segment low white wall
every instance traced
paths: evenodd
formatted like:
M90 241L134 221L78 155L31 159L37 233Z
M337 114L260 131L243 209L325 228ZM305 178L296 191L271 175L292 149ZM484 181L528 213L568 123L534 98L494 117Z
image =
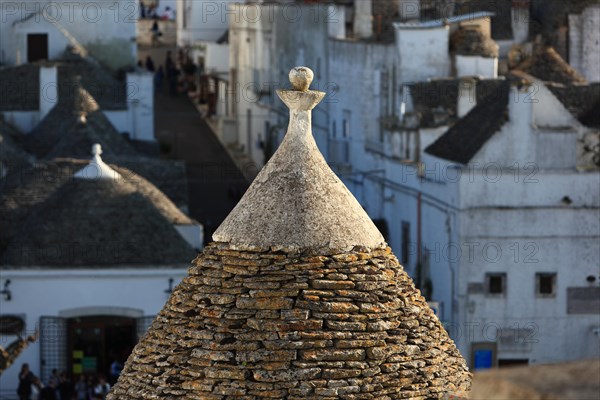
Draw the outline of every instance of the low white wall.
M498 58L489 58L478 56L455 55L455 64L457 77L472 76L480 76L484 78L497 78L498 74Z
M420 29L406 28L400 28L396 27L396 44L399 54L399 67L398 74L399 82L414 82L426 80L429 78L446 77L449 75L450 63L450 58L448 53L449 33L448 25L443 27L427 28Z
M103 110L105 115L119 133L128 132L131 139L149 141L154 141L154 95L153 76L150 72L141 72L127 73L127 95L126 99L127 109L123 110Z
M131 127L129 131L132 135L132 139L148 141L154 141L154 93L153 74L148 72L137 72L127 74L127 101L131 116Z

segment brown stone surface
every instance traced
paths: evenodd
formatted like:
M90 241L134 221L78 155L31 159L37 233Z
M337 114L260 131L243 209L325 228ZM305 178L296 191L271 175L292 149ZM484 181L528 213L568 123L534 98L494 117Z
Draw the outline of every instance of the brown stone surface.
M236 252L229 244L213 243L196 259L187 276L175 290L148 332L134 350L108 399L264 399L359 399L442 398L445 394L467 391L470 386L470 376L463 359L433 312L389 249L380 249L368 252L358 248L345 254L325 254L319 256L317 268L305 268L316 256L267 248ZM230 266L239 267L232 273Z

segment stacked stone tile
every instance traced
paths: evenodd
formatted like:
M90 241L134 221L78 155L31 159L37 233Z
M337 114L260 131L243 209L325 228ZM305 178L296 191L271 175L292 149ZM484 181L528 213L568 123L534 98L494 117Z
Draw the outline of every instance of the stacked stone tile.
M215 242L205 248L131 355L109 399L414 399L441 398L448 394L461 394L469 389L471 377L463 359L437 318L356 201L325 164L310 134L310 110L323 98L322 93L306 90L312 74L307 68L297 68L290 74L296 91L280 91L279 95L292 110L289 132L280 148L232 213L214 235ZM339 207L323 217L318 216L318 209L327 210L327 199L333 197ZM296 226L285 225L293 220Z

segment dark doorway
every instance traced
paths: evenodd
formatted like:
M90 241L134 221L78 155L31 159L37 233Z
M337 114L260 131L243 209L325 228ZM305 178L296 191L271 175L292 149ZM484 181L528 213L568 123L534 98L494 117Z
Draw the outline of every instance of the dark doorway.
M27 34L27 58L28 62L34 62L40 60L44 60L48 59L48 34Z
M110 380L110 367L112 362L116 360L123 365L137 341L136 334L136 320L132 318L109 316L94 316L68 319L68 369L76 377L82 374L90 376L97 376L101 375Z
M528 359L499 359L498 362L498 367L506 367L521 366L530 364Z

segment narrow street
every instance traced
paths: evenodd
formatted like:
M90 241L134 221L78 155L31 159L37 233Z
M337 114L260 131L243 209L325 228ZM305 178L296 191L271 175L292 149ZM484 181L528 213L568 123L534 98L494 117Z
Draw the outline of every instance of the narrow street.
M241 173L209 126L192 103L190 99L182 94L169 97L165 81L162 91L156 91L154 108L156 137L160 144L170 147L172 158L185 161L188 183L189 207L189 215L204 224L205 240L210 241L210 236L234 207L249 185ZM161 47L139 50L139 58L144 61L147 55L151 55L157 68L164 63L167 49L175 53L174 48Z
M159 142L168 143L172 146L172 153L174 158L185 161L188 182L189 204L189 215L204 224L206 239L214 231L235 205L247 188L248 184L228 154L195 107L188 98L181 95L174 97L157 93L155 99L155 128Z

